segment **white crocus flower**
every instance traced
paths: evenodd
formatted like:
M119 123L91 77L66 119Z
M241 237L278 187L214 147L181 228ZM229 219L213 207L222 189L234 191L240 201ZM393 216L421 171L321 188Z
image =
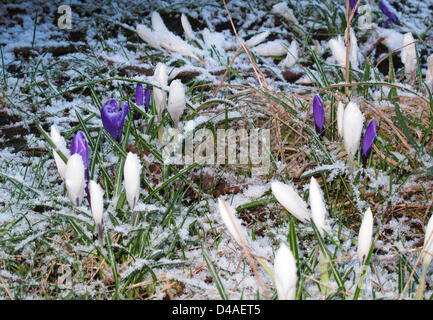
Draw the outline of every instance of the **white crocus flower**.
M343 40L340 35L337 39L333 39L329 40L329 45L331 49L333 56L336 61L341 67L345 68L346 64L346 47L344 44Z
M286 2L281 2L277 4L275 4L272 8L272 13L280 14L281 15L286 19L291 22L295 24L299 24L299 23L294 14L292 10L288 7Z
M339 101L337 107L337 124L338 134L340 138L343 138L343 128L344 110L345 110L344 105L341 101Z
M102 243L103 235L102 231L103 217L103 212L104 208L103 203L103 197L104 193L100 185L93 180L89 181L89 187L91 207L92 215L97 227L98 233L98 238L101 244Z
M139 23L136 27L136 30L140 38L144 40L146 42L152 47L156 49L161 50L160 44L158 39L155 36L153 32L149 28L144 25L140 24Z
M157 11L153 11L151 15L151 19L152 27L153 30L158 32L159 31L168 31L168 30L160 15Z
M433 54L429 56L427 60L427 67L426 78L426 82L429 88L433 95Z
M356 36L354 31L351 27L350 29L350 60L352 68L357 69L359 68L359 65L361 61L360 58L361 56L358 49L358 44Z
M275 257L274 268L274 279L278 295L278 300L295 300L296 296L297 274L296 260L292 253L285 243L281 243L280 247L277 252Z
M218 206L221 217L228 230L231 235L241 247L249 247L245 231L241 225L241 223L238 218L236 218L234 209L226 203L224 199L220 197L218 200Z
M343 140L344 146L349 158L349 165L352 166L352 162L354 158L359 147L362 130L364 118L357 104L353 102L349 102L345 109L344 113L343 122Z
M73 205L78 206L81 202L84 196L85 182L85 170L83 160L80 154L73 154L68 160L65 172L65 182L67 190L67 194Z
M324 236L325 224L325 217L327 210L325 204L320 187L315 178L313 176L310 181L309 194L312 220L313 220L322 237Z
M140 175L141 167L140 162L136 154L131 152L128 152L126 160L124 166L124 185L126 194L126 198L131 209L133 209L138 201L140 188Z
M401 54L402 61L405 67L405 74L407 78L408 79L414 81L416 76L417 64L416 54L416 50L414 41L415 41L411 33L408 33L404 35Z
M310 222L310 213L308 209L306 204L294 189L292 186L276 181L271 183L271 189L273 194L279 203L291 214L295 217L302 222Z
M185 94L185 90L184 86L181 81L177 79L172 81L170 86L167 109L169 112L171 117L175 124L175 128L179 128L179 120L184 111L186 102Z
M52 141L56 146L57 149L68 159L70 156L70 152L66 147L66 143L64 139L59 133L55 125L51 126L50 135ZM54 150L53 149L53 154L54 158L59 174L64 181L65 178L66 166L67 166L58 153Z
M270 31L264 31L266 32L262 32L254 36L245 42L245 45L250 48L251 48L261 43L270 35Z
M154 86L153 93L158 119L158 121L161 121L163 112L166 107L167 93L166 91L158 88ZM162 63L158 63L155 69L154 76L155 81L159 84L160 87L166 87L168 83L168 78L167 69L166 65Z
M181 23L186 35L187 39L191 40L194 39L194 34L191 26L189 21L187 17L184 13L182 13L181 18Z
M358 241L358 248L357 253L360 265L364 264L370 250L372 241L373 227L373 216L372 212L370 208L368 208L364 215L359 232Z
M296 62L298 58L298 44L296 40L293 40L288 50L286 58L280 63L280 67L284 67L289 68L293 66Z
M261 44L257 46L252 49L257 55L264 56L283 56L288 53L287 52L286 48L284 46L284 42L281 40L276 39L278 40L269 41Z

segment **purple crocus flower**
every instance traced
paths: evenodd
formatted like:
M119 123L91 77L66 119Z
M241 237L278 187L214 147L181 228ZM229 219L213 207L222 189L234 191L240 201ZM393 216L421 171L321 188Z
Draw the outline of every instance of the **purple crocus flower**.
M79 130L80 131L77 131L72 140L70 151L71 155L72 155L76 153L80 155L81 155L83 162L85 170L85 180L88 181L89 179L89 155L88 144L85 136L83 132Z
M376 123L374 117L370 122L365 132L362 144L362 148L361 152L363 167L364 168L366 167L367 161L371 151L374 141L376 137Z
M101 117L104 128L116 141L120 142L122 134L122 131L124 124L127 113L128 115L129 108L128 103L125 101L122 102L122 107L120 111L119 108L118 103L115 99L111 99L101 108Z
M138 106L142 106L143 104L143 87L141 83L137 83L136 88L135 104Z
M350 8L351 12L356 5L357 3L357 0L349 0ZM357 6L355 12L354 16L355 14L355 17L358 13L358 10L359 6Z
M382 28L386 28L389 25L393 23L394 23L401 26L401 23L398 18L395 9L385 0L380 0L379 6L381 10L388 18L388 19L382 26Z
M313 101L313 112L314 120L316 131L319 134L323 131L324 127L324 110L323 103L319 96L315 94Z
M149 110L151 100L151 96L152 88L153 87L147 86L144 94L145 96L145 101L144 103L145 107L145 111L148 112Z

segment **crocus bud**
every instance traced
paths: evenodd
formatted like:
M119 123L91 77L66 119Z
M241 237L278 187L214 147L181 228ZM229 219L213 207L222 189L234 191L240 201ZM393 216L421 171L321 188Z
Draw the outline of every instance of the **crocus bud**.
M363 166L365 169L367 162L368 158L370 154L372 146L373 146L375 138L376 138L376 123L374 117L370 122L365 132L362 144L361 153Z
M136 27L137 35L138 33L139 37L152 47L156 49L161 50L159 39L155 36L154 32L144 25L140 24L139 23Z
M156 87L155 87L153 91L155 106L157 113L159 122L162 118L162 114L165 108L166 108L167 92L163 90ZM159 84L160 87L164 87L167 86L168 82L168 78L166 65L162 63L158 63L155 69L154 76L155 81Z
M322 237L323 237L325 228L325 217L327 210L325 204L320 187L315 178L313 176L310 181L309 194L312 220L313 220Z
M281 243L280 247L276 253L274 265L274 279L278 295L278 300L295 300L296 296L297 272L296 261L292 253L286 244Z
M385 28L390 24L394 23L398 25L402 25L401 24L397 16L397 13L393 7L385 0L380 0L379 6L381 10L388 18L388 19L382 26L382 28Z
M357 253L360 265L364 264L368 254L370 250L372 240L373 228L373 216L370 208L368 208L364 215L359 232L358 241L358 248Z
M251 48L261 43L270 35L270 31L264 31L266 32L262 32L254 36L245 42L245 45Z
M345 109L344 113L343 122L343 142L349 158L349 161L353 161L354 158L359 146L362 130L364 118L357 104L353 102L349 102Z
M226 203L224 199L220 197L218 200L218 206L221 217L231 235L241 247L248 246L248 242L246 239L246 234L244 229L243 229L239 220L235 215L235 210Z
M407 33L404 35L401 53L401 57L405 68L405 74L407 79L414 81L416 76L417 66L416 49L415 45L415 41L411 33Z
M55 126L51 126L50 136L57 149L62 152L65 157L68 158L70 157L70 153L68 149L66 147L66 143L64 139L59 133L56 127ZM53 150L53 154L54 158L59 174L64 181L64 177L65 179L66 164L55 150Z
M152 87L148 86L147 86L145 90L144 95L145 99L144 100L145 111L148 112L149 110L150 105L151 101L151 97Z
M294 189L292 186L276 181L271 183L271 189L273 194L279 203L291 214L295 217L302 222L310 222L310 213L308 209L306 204Z
M430 265L432 260L433 260L433 214L430 218L428 223L426 229L424 240L424 247L423 245L424 250L422 266L423 270L427 271L427 269Z
M184 13L182 13L181 18L181 23L186 35L187 39L191 40L192 39L194 38L194 32L193 34L192 28L187 17Z
M427 58L427 65L426 80L425 80L427 85L433 95L433 54Z
M68 161L66 168L65 175L65 183L67 190L67 194L73 205L79 206L82 200L84 195L85 183L85 167L83 161L83 159L80 154L76 153L72 154Z
M139 197L140 181L140 175L141 167L140 162L136 154L131 152L128 152L126 160L124 166L124 185L126 194L126 198L131 209L135 207Z
M337 39L333 39L329 40L329 45L331 49L334 58L339 65L344 68L346 64L346 48L342 39L340 35Z
M128 103L125 101L122 102L122 107L120 111L117 101L115 99L111 99L101 108L101 118L104 128L110 135L114 139L119 142L120 142L122 136L122 132L126 116L127 116L129 109Z
M297 19L294 14L292 9L288 7L286 2L282 2L275 4L272 8L272 13L280 14L281 15L290 22L295 24L299 24L298 20Z
M143 87L141 83L137 83L136 87L135 104L138 106L143 106L144 102L143 91Z
M357 3L357 0L349 0L350 8L351 12L354 9ZM358 14L358 10L359 6L357 6L355 10L354 16L356 16Z
M337 107L337 128L339 137L342 138L343 136L343 128L344 110L344 104L340 101L339 100Z
M314 121L317 134L321 134L324 128L324 110L323 103L319 96L315 94L313 101L313 109Z
M296 40L293 40L288 50L286 58L278 65L281 67L289 68L295 65L295 64L298 58L298 44Z
M103 209L104 211L103 202L103 195L104 193L101 187L93 180L92 179L89 183L89 187L91 202L91 209L93 217L94 220L98 230L98 238L100 242L102 242L103 236L102 230L103 218Z
M166 31L168 30L160 15L157 11L153 11L151 15L151 19L152 25L153 30L158 31Z
M174 122L176 127L178 128L179 120L184 111L186 102L185 94L185 90L184 86L180 80L173 80L170 85L170 89L169 93L167 110L169 111L171 117Z
M266 42L261 44L257 46L253 49L256 54L262 56L283 56L287 54L287 50L284 45L284 41L277 39L275 40Z
M70 151L71 155L78 154L82 157L83 164L85 169L85 180L88 181L89 177L89 153L88 144L85 136L83 132L79 130L80 131L77 131L72 140Z

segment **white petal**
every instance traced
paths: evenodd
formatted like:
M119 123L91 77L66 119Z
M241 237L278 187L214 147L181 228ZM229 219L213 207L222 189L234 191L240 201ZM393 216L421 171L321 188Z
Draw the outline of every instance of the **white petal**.
M344 113L343 122L343 140L345 149L349 156L349 158L353 160L357 151L359 147L362 130L364 118L358 106L354 102L349 102L345 109Z
M281 243L280 247L277 252L275 257L274 268L274 278L279 300L294 300L296 296L297 272L296 261L292 253L285 243Z
M310 221L310 213L307 207L307 205L293 188L292 186L281 183L281 182L276 181L271 183L271 188L273 194L280 204L294 216L301 221L306 222Z
M325 204L320 187L315 178L312 177L310 182L309 195L312 219L313 221L323 238L325 226L325 217L327 210Z
M337 111L337 124L338 134L341 139L343 136L343 128L344 110L345 110L344 105L341 101L338 102Z
M287 49L283 46L284 42L281 40L275 40L264 43L263 43L257 46L252 49L257 54L261 56L283 56L287 53Z
M251 48L259 44L265 40L270 34L270 31L265 31L254 36L245 42L245 45Z
M176 127L177 127L180 118L184 111L186 102L185 94L185 90L184 86L181 81L177 79L172 81L170 85L170 89L169 93L167 109L169 112L171 117L175 123Z
M69 197L73 205L78 206L81 202L83 198L84 194L85 183L84 170L85 170L83 161L81 155L77 154L73 154L69 159L67 165L65 173L65 182L67 190L68 197Z
M195 49L191 46L185 41L176 35L171 32L167 30L168 31L158 31L156 34L160 41L160 46L170 52L176 52L184 56L188 56L198 60L200 59L194 54Z
M427 65L426 80L425 80L429 88L433 95L433 54L429 56L427 60Z
M359 68L360 60L360 55L358 49L358 45L356 36L354 31L351 27L350 30L350 58L351 64L353 69L357 69Z
M341 67L345 67L346 65L346 47L343 42L343 41L340 35L337 39L333 39L329 40L329 45L330 47L335 60Z
M279 3L274 5L272 9L272 13L276 13L281 15L286 19L291 22L296 23L294 24L299 24L299 23L294 14L292 10L288 7L286 2L281 2Z
M218 200L219 211L223 221L225 224L231 235L237 242L242 248L244 245L248 246L248 242L246 239L246 235L244 230L241 225L240 221L236 218L235 214L235 210L226 203L224 199L220 197Z
M161 50L161 48L159 44L159 42L155 37L152 31L144 25L140 24L138 24L136 28L136 30L141 39L142 39L154 48Z
M155 87L153 90L153 94L156 108L158 116L158 120L161 120L162 114L162 113L166 107L167 93L167 92L161 89ZM167 86L168 80L167 69L166 65L162 63L158 63L155 69L154 78L159 84L162 88L163 87Z
M155 11L153 11L151 16L152 28L153 30L158 31L168 31L168 30L161 17L159 13Z
M61 176L62 180L66 179L65 178L66 169L67 165L62 159L57 152L53 150L53 154L56 165L60 176Z
M141 167L140 162L136 154L131 152L128 152L126 160L124 166L124 184L126 195L127 200L129 205L132 210L138 201L140 188L140 175Z
M404 47L402 48L401 55L402 61L405 67L405 73L406 77L410 79L415 77L417 69L417 65L416 52L415 43L412 43L415 41L411 33L407 33L404 35L402 47L403 45Z
M297 40L293 40L288 50L286 58L280 63L280 67L284 67L289 68L293 66L296 62L298 58L298 45L296 41Z
M92 179L89 183L90 200L91 204L91 208L93 216L93 218L96 224L102 224L104 206L103 208L103 196L104 194L102 189L98 183L97 183L93 180Z
M364 264L370 250L371 245L372 241L373 229L373 216L370 208L368 208L364 215L359 232L358 241L358 251L357 249L358 258L361 264Z
M423 263L423 269L427 270L428 266L430 265L433 258L433 214L430 218L426 228L425 236L424 241L424 248Z
M186 35L189 40L194 39L194 34L191 26L187 17L184 13L182 13L181 18L181 23Z

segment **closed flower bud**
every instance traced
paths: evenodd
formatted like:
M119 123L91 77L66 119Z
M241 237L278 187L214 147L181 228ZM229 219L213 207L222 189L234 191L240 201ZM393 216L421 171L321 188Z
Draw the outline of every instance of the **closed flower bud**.
M93 217L94 220L97 226L98 232L98 236L100 243L102 240L103 236L102 232L103 216L103 212L104 208L103 203L103 197L104 193L101 187L93 180L92 179L89 183L89 187L91 202L91 209Z
M346 48L342 39L340 35L337 39L333 39L329 40L329 45L331 49L333 56L336 61L340 66L341 67L345 68L346 64Z
M141 83L137 83L136 87L135 104L138 106L143 106L144 102L143 89L143 87Z
M144 93L145 100L144 101L145 111L148 112L149 110L150 105L151 101L151 97L152 87L148 86L147 86Z
M266 32L262 32L254 36L245 42L245 45L251 48L261 43L270 35L270 31L264 31Z
M365 169L367 162L368 158L370 154L372 146L373 146L375 138L376 138L376 124L375 119L372 119L369 124L365 132L362 144L361 153L363 166Z
M324 128L324 117L325 119L323 103L319 96L315 94L313 101L313 113L315 126L317 134L321 134Z
M70 150L71 155L78 154L82 157L83 164L85 169L85 180L88 181L89 177L89 153L88 144L85 136L83 132L79 130L80 131L77 131L73 138L71 145Z
M358 248L357 253L360 265L364 264L370 250L372 241L373 227L373 216L370 208L368 208L364 215L359 232L358 241Z
M393 7L385 0L380 0L379 6L381 10L388 18L388 19L382 26L382 28L385 28L390 24L394 23L398 25L401 25L401 23L398 18L397 13Z
M283 56L287 54L287 50L284 46L284 42L282 40L276 39L278 40L269 41L261 44L253 48L254 52L258 55L263 56Z
M169 111L171 117L174 122L176 127L178 128L179 120L184 111L186 102L185 94L185 90L184 86L180 80L173 80L170 85L170 89L169 93L167 110Z
M140 188L140 175L141 167L140 162L136 154L131 152L128 152L126 160L124 166L124 185L126 194L126 198L131 209L133 209L138 201Z
M296 296L297 274L296 260L292 253L286 244L281 243L280 247L276 253L274 265L274 279L278 295L278 300L295 300Z
M83 160L80 154L76 153L72 154L68 161L66 168L65 175L65 182L67 190L67 194L73 205L79 206L82 200L84 195L85 184L85 169L84 165Z
M309 192L311 212L312 219L314 222L322 237L323 237L325 228L325 218L327 210L325 204L320 187L315 178L312 176L310 183Z
M293 187L277 181L271 183L271 189L273 194L280 204L291 214L295 217L302 222L310 222L310 213L307 207L307 205L293 188Z
M226 203L224 199L220 197L218 200L218 206L221 217L231 235L241 247L246 246L248 249L248 243L246 239L246 234L244 229L243 229L239 220L235 215L235 210Z
M152 47L156 49L161 50L160 43L158 39L153 32L149 28L144 25L140 24L138 24L136 28L137 33L142 40L143 40Z
M364 119L362 114L358 106L354 102L349 102L345 109L344 113L343 122L343 138L344 146L348 155L350 162L354 160L355 155L359 147L363 124Z
M339 101L337 107L337 126L338 134L340 138L343 138L343 128L344 110L345 110L344 105L341 101Z
M128 103L125 101L122 102L122 107L120 111L117 101L115 99L111 99L101 108L101 118L104 128L110 135L114 139L120 143L122 135L123 128L125 121L125 119L128 113L129 109Z
M55 126L51 126L50 136L52 141L56 146L57 149L62 152L65 157L68 158L70 157L70 153L69 151L66 147L66 143L64 139L59 133ZM53 150L53 154L55 161L59 174L63 180L64 180L66 168L66 164L55 150Z
M181 23L186 35L187 39L191 40L194 38L194 34L192 30L192 28L187 17L184 13L182 13L181 18Z
M162 118L162 114L165 108L166 108L167 92L159 88L155 87L153 91L154 101L158 117L159 122ZM160 87L166 87L168 83L168 78L166 65L162 63L158 63L155 69L154 76L155 81L159 84Z
M402 61L404 65L406 78L409 80L414 81L416 76L417 66L416 49L415 45L415 41L411 33L407 33L404 35L402 47L401 54Z
M298 58L298 44L296 40L293 40L288 50L286 58L280 63L280 67L290 68L291 67L296 64L296 62Z

